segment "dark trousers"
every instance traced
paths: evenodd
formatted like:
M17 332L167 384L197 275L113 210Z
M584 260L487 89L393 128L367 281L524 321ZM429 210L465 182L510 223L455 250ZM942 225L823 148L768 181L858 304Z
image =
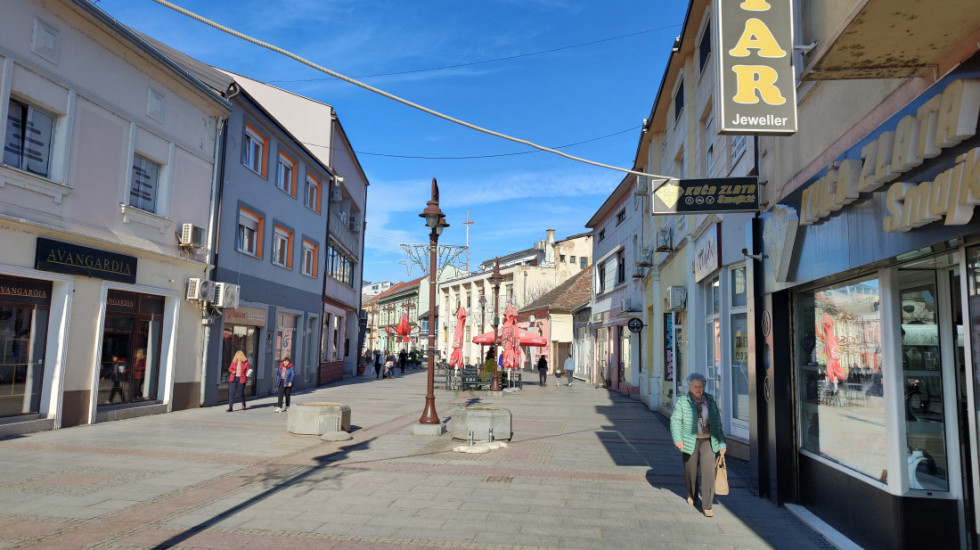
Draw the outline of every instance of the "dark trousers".
M285 407L289 408L292 387L283 385L278 387L278 407L281 408L283 407L283 401L285 396Z
M229 382L229 401L228 408L233 409L237 398L240 394L241 401L243 409L246 408L245 395L245 385L238 380Z
M712 450L710 438L696 439L694 450L691 455L682 452L685 476L685 481L688 497L697 500L697 486L698 470L700 465L701 483L701 492L702 510L711 510L714 495L715 477L715 454Z
M545 369L538 369L539 375L539 381L541 386L545 386L547 383L547 370Z
M376 373L376 378L380 378L381 376L381 372L382 366L379 364L374 364L374 369Z
M401 360L399 364L400 371L404 374L406 368L407 360Z
M125 402L126 400L121 384L121 382L114 382L107 400L111 404L115 396L118 393L121 402Z

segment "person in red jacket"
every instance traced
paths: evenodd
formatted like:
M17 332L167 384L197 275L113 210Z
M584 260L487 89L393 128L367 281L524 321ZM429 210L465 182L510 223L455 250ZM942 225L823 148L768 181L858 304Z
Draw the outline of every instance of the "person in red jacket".
M229 403L226 412L232 412L233 410L237 394L241 393L242 410L246 410L247 406L245 400L245 387L250 366L244 352L240 350L235 353L233 360L228 368L229 376Z

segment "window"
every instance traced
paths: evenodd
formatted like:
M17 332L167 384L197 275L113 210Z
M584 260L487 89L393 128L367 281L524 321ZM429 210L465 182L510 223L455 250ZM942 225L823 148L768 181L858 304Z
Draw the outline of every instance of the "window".
M699 70L703 73L711 52L711 28L710 23L705 26L699 45Z
M731 352L731 371L730 375L732 398L732 418L746 422L750 421L749 404L748 357L748 328L746 308L747 300L747 289L746 270L745 266L739 266L731 270L730 281L730 321L729 325Z
M576 256L572 255L571 255L569 259L569 263L571 264L575 264L576 262Z
M240 208L239 213L237 247L238 251L260 258L261 253L263 226L263 218L258 214L245 208Z
M265 154L268 144L268 139L250 124L246 123L245 133L242 148L242 164L263 177L266 177L266 163Z
M353 288L353 275L355 266L355 262L339 250L332 245L328 245L328 254L326 270L329 275L333 278Z
M30 105L10 98L4 145L3 164L44 177L50 177L50 161L55 117Z
M746 140L746 135L732 135L731 147L732 155L732 166L740 159L745 150Z
M319 213L321 206L321 183L314 177L308 174L306 180L306 186L304 194L304 202L305 206Z
M317 270L318 248L317 244L304 238L302 246L303 246L303 259L301 271L304 275L315 277L317 276Z
M616 217L616 221L617 225L619 225L623 223L625 219L625 208L624 208L617 213Z
M566 256L563 254L559 256L559 263L565 263L566 259Z
M296 191L295 187L296 177L296 164L294 160L284 153L280 152L277 163L276 178L276 187L285 192L295 197Z
M292 269L292 251L293 233L285 228L277 225L274 229L273 249L272 262L276 265Z
M604 293L605 290L606 262L604 262L598 267L597 278L597 294Z
M799 400L798 419L800 446L803 450L880 481L886 481L888 466L884 390L881 366L881 321L879 311L879 280L873 278L837 284L799 293L795 298L795 350ZM860 386L852 393L845 381L851 372L861 372Z
M626 280L626 267L624 251L620 250L616 255L617 267L617 273L616 284L623 284Z
M677 178L682 179L686 177L686 170L685 153L683 148L679 150L679 151L675 158L675 165L674 170Z
M588 264L588 258L584 256L580 258L580 268L585 270Z
M605 229L602 229L599 233L598 237L598 241L603 241L605 237Z
M702 288L705 295L704 305L705 309L706 336L705 340L706 374L710 385L705 390L714 393L718 392L716 388L721 378L722 358L722 351L720 313L720 282L718 276L706 281Z
M160 165L138 154L134 155L132 179L130 189L129 205L151 213L156 213L157 197L157 190L159 186Z
M709 116L705 122L703 140L705 154L704 163L705 175L710 178L714 173L714 157L713 153L714 139L713 118Z
M679 118L684 106L684 86L682 81L678 86L674 98L674 103L675 123Z

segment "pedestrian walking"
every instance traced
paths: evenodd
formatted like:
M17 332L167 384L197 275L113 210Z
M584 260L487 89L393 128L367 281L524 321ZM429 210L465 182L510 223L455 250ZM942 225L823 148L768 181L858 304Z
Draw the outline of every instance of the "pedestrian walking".
M407 365L408 355L407 351L404 349L402 349L399 354L398 359L399 367L402 374L404 374Z
M229 402L226 412L232 412L236 399L240 392L242 405L242 411L247 409L245 398L245 387L247 383L247 377L250 370L250 365L243 351L239 350L235 354L231 363L228 369L229 375Z
M548 365L546 357L547 356L541 355L537 363L537 367L539 374L539 382L542 387L546 386L547 381Z
M274 386L278 388L278 397L276 413L287 411L290 405L291 392L295 375L295 368L289 357L285 356L276 372L275 382Z
M712 395L704 392L706 379L702 374L694 373L688 377L688 395L678 400L670 420L671 437L676 447L682 452L688 505L695 505L698 487L697 482L699 465L700 473L701 506L705 517L713 517L712 504L714 496L715 478L715 452L724 456L727 450L718 407Z
M569 356L565 361L563 367L564 372L567 377L567 386L572 386L572 377L575 366L575 362L573 357Z
M126 402L125 394L122 387L123 376L126 371L126 360L113 354L112 361L107 372L101 378L103 379L108 378L112 384L109 395L105 404L111 404L118 393L121 402Z
M387 356L384 363L384 370L382 376L383 379L394 379L395 357L394 352L390 352Z
M381 378L382 362L382 354L380 350L374 350L374 367L376 374L376 379Z

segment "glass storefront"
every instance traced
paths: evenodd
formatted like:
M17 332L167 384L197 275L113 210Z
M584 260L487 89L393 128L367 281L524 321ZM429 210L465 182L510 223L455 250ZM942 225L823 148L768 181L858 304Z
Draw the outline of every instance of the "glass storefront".
M747 423L750 419L749 402L748 357L748 321L746 309L747 299L746 268L742 266L731 270L730 275L730 323L731 371L730 375L732 398L732 420L739 420Z
M107 298L102 340L102 353L98 387L98 407L146 401L157 401L158 391L160 346L164 304L163 297L109 290Z
M260 338L263 332L262 328L266 325L266 309L241 306L235 309L225 309L224 314L224 327L222 333L222 348L221 361L217 378L217 397L218 403L228 401L229 391L229 374L228 369L236 352L241 351L245 354L254 374L249 378L245 388L245 396L254 396L256 392L256 385L259 375L258 353Z
M52 284L48 282L4 277L0 279L0 418L26 414L35 414L39 412L42 383L44 376L44 354L46 343L50 299Z
M887 456L884 389L881 368L881 321L879 313L879 285L877 279L871 278L798 293L795 300L796 338L795 346L799 403L799 436L802 449L883 482L887 482Z

